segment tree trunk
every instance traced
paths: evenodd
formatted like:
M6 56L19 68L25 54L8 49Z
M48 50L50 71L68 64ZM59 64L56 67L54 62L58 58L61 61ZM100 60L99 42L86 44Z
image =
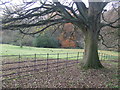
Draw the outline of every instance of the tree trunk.
M20 48L23 48L22 41L21 39L19 42Z
M94 32L90 31L86 33L88 34L85 35L85 48L84 59L83 57L84 61L84 68L88 69L92 68L95 69L103 68L103 67L99 59L98 52L98 37Z

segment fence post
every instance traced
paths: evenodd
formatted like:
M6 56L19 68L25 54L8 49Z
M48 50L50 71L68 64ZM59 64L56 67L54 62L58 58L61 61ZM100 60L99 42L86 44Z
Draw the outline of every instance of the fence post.
M47 64L47 74L48 72L48 62L49 54L47 52L47 60L46 58Z
M104 54L105 56L105 61L106 59L106 54Z
M19 60L18 65L19 63L18 68L19 66L18 73L19 78L20 76L20 70L21 72L20 67L20 65L21 57L19 53ZM20 79L19 85L20 87L21 81Z
M79 56L79 51L77 54L77 63L80 63L78 62Z
M105 61L105 54L103 54L104 58Z
M47 85L49 84L48 77L49 79L48 75L49 77L48 71L49 73L48 68L48 64L49 54L47 53L46 66L47 64L46 68L47 66L46 70L47 68Z
M20 61L21 57L19 53L19 63L18 68L19 66L19 70L20 72L20 63L21 59ZM20 75L19 73L17 74Z
M108 60L108 55L106 53L106 60Z
M82 52L82 60L84 57L85 52Z
M67 64L68 58L68 54L67 52L66 63L66 67L67 69Z
M103 53L101 53L101 60L103 60Z
M105 54L101 53L101 60L104 60L104 55Z
M110 55L110 59L112 60L112 55Z
M105 53L105 59L106 61L106 56L107 56Z
M35 59L34 62L34 72L36 69L36 53L34 59Z
M58 64L59 56L59 52L57 55L57 73L58 71Z
M108 60L110 60L110 56L109 54Z

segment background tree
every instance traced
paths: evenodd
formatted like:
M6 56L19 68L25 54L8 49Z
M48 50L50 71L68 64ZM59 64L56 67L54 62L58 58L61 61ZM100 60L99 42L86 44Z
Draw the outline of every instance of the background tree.
M99 47L101 49L118 51L118 48L120 48L120 44L118 42L120 37L119 36L119 31L118 33L119 29L115 28L107 27L105 27L101 29L100 34L103 36L99 38L102 40L100 40ZM117 13L115 8L112 8L111 10L104 12L104 16L105 20L108 20L106 21L111 22L118 18L118 11ZM115 24L119 23L117 22L115 23L113 24Z
M67 23L63 25L62 31L58 37L59 41L60 41L61 47L66 48L83 48L84 46L83 41L84 43L83 38L83 36L81 30L80 31L77 27L70 23Z
M35 39L33 41L33 45L37 47L51 48L59 48L60 46L59 42L55 36L54 38L54 34L53 36L50 31L52 30L47 30L49 31L46 31L40 34L35 35Z
M71 23L75 25L82 30L83 34L84 34L85 44L84 63L84 67L87 68L103 68L102 64L100 62L98 54L98 40L100 33L101 28L108 26L115 28L119 28L120 27L117 23L117 25L113 24L120 20L119 16L116 20L115 20L111 22L106 21L103 14L104 12L104 7L109 3L107 2L102 2L102 0L99 0L99 2L89 2L89 7L87 8L84 3L80 0L79 3L77 0L73 0L69 5L66 5L66 3L63 3L56 0L56 2L51 2L46 0L44 1L34 1L34 0L30 2L24 2L20 5L13 5L12 7L12 11L9 10L6 5L6 10L4 10L4 15L2 23L4 25L2 25L4 30L10 29L13 30L16 28L27 28L32 27L41 26L41 29L36 31L32 31L26 32L20 29L20 32L24 34L36 34L41 32L54 25L62 23ZM36 7L32 7L30 6L34 4L38 4L37 5ZM103 21L101 23L101 15L103 19L102 19ZM2 2L4 4L9 2ZM115 10L118 11L118 9ZM16 7L18 8L15 8Z

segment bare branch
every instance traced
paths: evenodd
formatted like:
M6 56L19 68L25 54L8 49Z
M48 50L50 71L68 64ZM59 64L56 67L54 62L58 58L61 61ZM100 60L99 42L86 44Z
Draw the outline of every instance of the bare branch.
M33 14L32 13L25 15L21 17L12 18L8 18L4 20L4 18L2 22L3 24L6 23L13 21L22 20L20 19L30 18L36 16L43 16L48 14L54 12L53 8L49 8L51 9L48 9L42 12Z
M27 33L21 30L18 30L22 33L28 35L32 35L42 32L48 28L54 25L59 24L57 23L53 23L49 25L48 25L42 29L38 30L40 31L29 33ZM65 21L64 23L66 23Z
M61 2L53 2L55 3L57 7L56 6L57 9L56 10L62 14L65 14L63 15L67 18L73 18L71 14L63 7L64 6L59 3Z
M113 48L117 46L118 47L120 47L120 45L118 44L117 44L113 46L109 46L105 44L105 41L102 35L100 33L99 35L102 41L102 43L105 47L109 48Z
M116 20L112 22L108 22L106 19L105 21L104 14L105 11L103 11L102 15L101 13L102 18L105 22L109 24L113 24L120 20L120 17L116 19Z
M120 28L120 25L115 25L117 26L110 24L101 23L101 28L108 26L114 28ZM113 24L114 24L114 23L113 22Z
M4 5L8 3L10 3L10 1L2 2L4 1L0 0L1 4L0 2L0 5Z
M28 24L30 23L26 24L16 24L12 25L14 24L10 25L12 24L8 25L3 25L5 26L1 29L8 29L20 27L21 28L26 28L36 26L45 25L53 22L58 23L58 22L61 23L65 21L65 19L64 21L61 17L60 19L48 20L41 20L33 24Z
M61 24L59 25L55 28L54 27L54 31L52 32L52 36L60 27L61 26L64 24Z
M105 20L104 15L103 15L105 11L101 15L102 16L102 19L104 22L101 22L101 28L105 27L105 26L108 26L113 28L120 28L119 22L118 25L112 25L120 21L120 18L118 14L118 18L112 22L109 22L107 20ZM105 22L105 23L104 23Z

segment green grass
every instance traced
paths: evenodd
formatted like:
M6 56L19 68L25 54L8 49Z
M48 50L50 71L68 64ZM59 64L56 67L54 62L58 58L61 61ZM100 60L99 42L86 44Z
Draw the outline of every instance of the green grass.
M71 57L77 56L77 55L78 52L82 52L85 50L81 49L69 49L55 48L39 48L33 47L23 46L23 48L20 48L20 46L11 45L7 44L1 44L0 47L1 47L0 51L1 55L31 55L26 57L34 57L34 54L43 54L41 55L37 55L37 57L44 58L48 57L47 56L47 54L49 54L49 58L57 58L57 54L59 53L59 58L61 58L66 59L67 53L69 53L68 56ZM81 55L80 56L83 54L81 53L80 53Z
M70 49L56 48L39 48L33 47L23 46L23 48L20 48L20 46L11 45L7 44L0 44L0 48L1 46L0 51L1 55L24 55L39 54L45 54L43 55L37 55L38 58L38 56L42 58L46 58L46 54L49 53L47 54L52 54L54 55L49 55L49 57L53 58L57 58L57 54L59 53L59 58L66 58L67 54L68 53L69 53L68 56L71 57L77 56L77 53L80 52L80 56L84 55L83 54L82 52L85 50L81 49ZM99 50L99 52L105 54L105 57L103 54L100 58L104 60L105 58L105 60L110 59L117 59L118 55L118 52L110 51ZM74 54L69 54L72 53ZM65 54L62 54L63 53ZM34 58L34 55L33 56Z
M11 45L5 44L1 44L0 46L1 48L0 53L1 51L1 55L19 55L20 53L20 55L35 54L44 54L51 53L49 54L60 53L72 53L83 52L83 49L69 49L55 48L39 48L33 47L23 46L23 48L21 48L18 46Z

